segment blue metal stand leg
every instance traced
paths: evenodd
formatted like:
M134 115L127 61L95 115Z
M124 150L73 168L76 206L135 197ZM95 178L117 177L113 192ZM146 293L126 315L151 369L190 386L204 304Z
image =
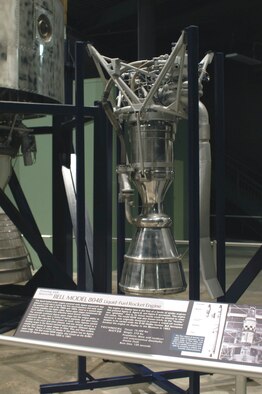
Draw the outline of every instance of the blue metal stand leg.
M93 227L94 231L94 292L112 293L112 130L102 108L100 103L97 103L98 111L94 124L94 223Z
M84 116L83 112L84 104L84 89L83 84L84 76L83 72L84 52L84 42L77 42L75 48L76 68L75 79L76 89L75 93L76 111L77 109L76 118L76 135L75 140L76 162L76 210L77 232L77 287L79 291L86 291L86 258L89 258L85 251L85 154L84 148L85 144L84 127ZM78 357L78 378L80 383L85 383L86 379L86 357Z
M147 375L151 376L152 383L153 383L165 390L167 393L174 394L185 394L185 390L184 390L180 388L176 385L168 381L171 379L174 379L188 377L188 373L189 372L180 370L155 372L146 367L142 365L136 364L124 364L128 367L127 368L136 373L140 373L142 377Z

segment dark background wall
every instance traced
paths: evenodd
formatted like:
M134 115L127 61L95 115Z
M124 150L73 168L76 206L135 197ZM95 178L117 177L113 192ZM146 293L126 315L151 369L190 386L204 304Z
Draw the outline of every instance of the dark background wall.
M73 44L76 39L91 41L100 52L111 57L119 57L128 61L155 56L164 53L169 53L171 45L179 36L184 28L192 24L199 26L199 38L200 42L199 53L200 58L209 50L225 53L225 105L226 127L226 155L220 159L226 162L226 233L228 239L236 239L261 240L262 228L262 162L261 158L262 140L261 120L262 96L262 4L261 0L155 0L69 0L68 9L68 34L73 58ZM206 88L204 100L210 111L211 122L213 118L212 67L210 67L211 82ZM97 73L89 59L85 68L87 77L94 77Z

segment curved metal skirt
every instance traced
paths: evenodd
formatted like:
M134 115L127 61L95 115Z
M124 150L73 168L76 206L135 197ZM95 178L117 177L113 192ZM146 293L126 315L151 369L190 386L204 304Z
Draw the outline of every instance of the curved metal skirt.
M119 285L121 290L126 294L132 295L149 296L159 296L167 294L173 294L181 292L185 290L187 286L181 260L176 248L174 240L171 234L170 228L138 228L134 237L124 258L124 265L121 278Z

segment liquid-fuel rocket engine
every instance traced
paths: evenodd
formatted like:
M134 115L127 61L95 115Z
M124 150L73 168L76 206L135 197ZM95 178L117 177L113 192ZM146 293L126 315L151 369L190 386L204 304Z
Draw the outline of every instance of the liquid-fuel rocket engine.
M172 219L163 211L163 203L166 193L174 178L174 143L177 126L179 121L188 117L188 97L186 36L184 31L169 55L163 55L152 59L133 62L128 64L118 59L112 59L101 55L92 45L88 44L88 51L94 60L99 73L105 84L105 88L102 103L108 117L117 133L120 140L121 152L121 162L117 169L120 190L119 195L120 201L125 202L125 211L127 220L137 228L125 255L120 287L123 292L131 295L156 296L181 292L186 289L186 283L183 268L171 230ZM206 69L214 55L209 52L199 64L199 97L202 93L202 82L206 77ZM204 105L200 102L200 115L204 137L208 139L209 128L207 113ZM141 197L142 205L141 213L135 218L132 214L134 193L133 184ZM116 101L112 100L112 89L118 88L118 94ZM129 139L130 153L126 153L126 135ZM109 74L109 79L105 78L105 74Z

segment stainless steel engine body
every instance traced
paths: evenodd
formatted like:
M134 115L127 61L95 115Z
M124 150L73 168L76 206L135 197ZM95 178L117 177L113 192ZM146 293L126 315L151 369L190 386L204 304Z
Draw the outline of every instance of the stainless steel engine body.
M118 59L103 58L92 45L87 46L99 69L98 62L104 67L111 77L107 84L102 102L109 118L118 134L121 144L121 163L117 169L120 188L119 199L125 203L126 219L137 228L124 258L123 270L119 286L125 294L156 296L181 292L187 287L181 262L171 230L172 220L163 210L163 203L166 192L174 178L174 142L177 123L183 113L179 100L182 80L183 80L185 47L184 38L182 37L171 55L163 55L157 58L126 64ZM136 216L132 215L133 197L133 185L141 197L142 205L141 212ZM110 90L115 84L119 90L119 95L111 110L109 103ZM130 152L128 156L123 135L128 135ZM177 106L176 110L167 107L177 100Z
M142 60L130 63L102 56L92 45L88 44L88 52L93 58L100 76L106 82L102 102L107 115L120 140L121 154L121 163L117 168L119 183L119 198L125 205L126 219L137 228L124 257L124 264L119 286L124 293L133 295L156 296L181 292L187 288L184 273L171 229L172 219L163 211L163 203L166 192L174 178L174 144L177 125L181 119L188 119L188 75L185 31L183 32L169 55L162 55L149 60ZM221 288L217 280L211 254L211 249L208 223L209 219L209 196L210 178L205 176L209 174L211 162L208 158L208 150L203 151L203 145L209 149L209 126L207 112L203 104L199 101L200 126L199 143L201 155L200 187L201 249L200 255L204 279L211 294L215 297L221 295ZM202 80L207 79L206 69L214 56L210 51L199 64L199 98L202 94ZM134 194L133 185L141 197L142 208L138 216L133 216ZM114 87L118 88L118 96L114 102L111 94ZM126 138L127 134L129 138L129 149L126 148ZM106 78L102 68L109 74L109 79Z
M136 226L136 230L124 258L124 265L120 283L120 287L125 294L139 295L143 294L152 296L176 293L185 290L186 284L181 262L171 230L172 221L170 217L164 213L163 204L166 192L174 179L174 144L176 123L172 116L164 116L160 113L149 112L140 119L140 134L137 127L137 122L133 115L127 119L125 126L129 135L130 149L130 163L132 170L129 174L130 180L141 196L142 210L138 217L129 221ZM140 142L143 150L143 169L141 163Z

